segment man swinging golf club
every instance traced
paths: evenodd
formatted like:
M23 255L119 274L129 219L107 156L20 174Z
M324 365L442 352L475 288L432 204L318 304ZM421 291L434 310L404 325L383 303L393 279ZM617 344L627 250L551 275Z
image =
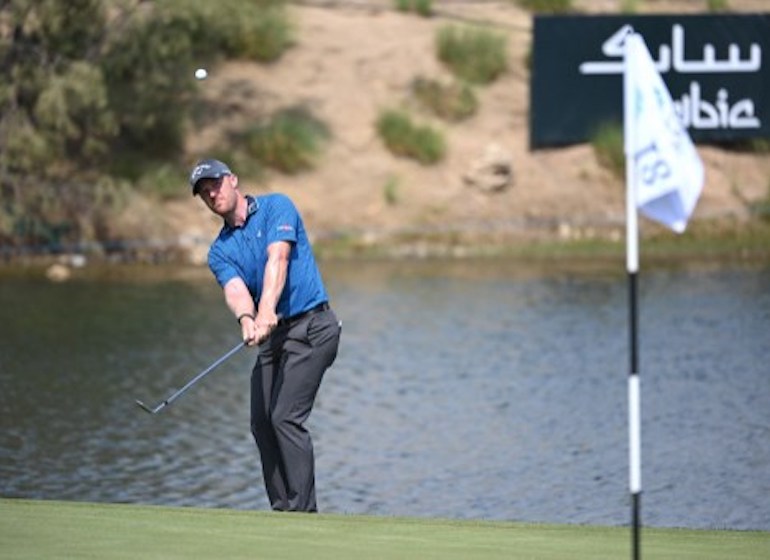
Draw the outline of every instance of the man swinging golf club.
M241 192L238 178L225 163L211 158L200 162L193 168L189 179L193 194L199 196L211 211L224 219L223 227L211 246L208 258L209 267L223 289L225 300L240 326L244 343L249 346L259 345L259 354L253 369L251 381L251 429L259 451L267 494L273 510L317 512L312 439L304 424L309 416L324 373L336 359L340 335L340 325L328 302L328 297L300 215L291 200L283 194L270 194L253 197Z

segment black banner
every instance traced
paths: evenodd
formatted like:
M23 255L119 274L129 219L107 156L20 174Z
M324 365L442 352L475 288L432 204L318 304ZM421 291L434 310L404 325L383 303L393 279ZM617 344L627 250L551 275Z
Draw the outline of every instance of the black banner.
M695 142L719 142L761 137L770 138L770 14L742 15L582 16L536 16L534 24L532 75L530 94L530 143L532 148L586 142L599 126L608 122L622 123L622 107L623 39L629 26L642 35L661 75L670 91L680 117Z

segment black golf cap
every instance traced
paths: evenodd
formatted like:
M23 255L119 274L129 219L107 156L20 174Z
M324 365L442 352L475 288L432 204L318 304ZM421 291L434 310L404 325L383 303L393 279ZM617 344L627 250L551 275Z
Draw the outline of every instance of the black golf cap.
M192 190L193 195L198 194L198 182L202 179L218 179L226 175L230 175L233 173L226 164L216 159L208 159L198 162L191 172L189 180Z

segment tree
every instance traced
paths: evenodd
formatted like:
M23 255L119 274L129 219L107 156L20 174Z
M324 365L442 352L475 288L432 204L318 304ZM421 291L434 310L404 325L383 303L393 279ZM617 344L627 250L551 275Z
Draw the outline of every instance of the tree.
M56 244L64 240L75 242L106 232L88 221L100 221L112 187L116 179L138 180L151 165L178 159L183 150L185 130L195 93L193 68L221 57L245 57L273 61L292 43L281 0L218 0L216 7L206 0L0 0L0 68L4 77L0 86L0 241L5 243ZM232 15L228 18L217 17L222 12Z

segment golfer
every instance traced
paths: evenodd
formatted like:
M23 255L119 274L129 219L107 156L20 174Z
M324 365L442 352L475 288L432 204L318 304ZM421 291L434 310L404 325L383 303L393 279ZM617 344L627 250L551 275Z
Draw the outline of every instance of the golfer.
M311 412L316 395L325 372L336 359L340 335L340 324L328 303L328 297L300 216L292 201L283 194L268 194L256 197L245 195L240 189L238 176L223 162L207 158L193 168L189 179L193 194L199 196L211 211L224 219L223 227L210 248L208 259L210 269L223 289L225 300L240 326L243 339L248 345L259 345L259 352L251 377L251 429L260 454L265 486L273 510L317 512L312 439L304 424Z

